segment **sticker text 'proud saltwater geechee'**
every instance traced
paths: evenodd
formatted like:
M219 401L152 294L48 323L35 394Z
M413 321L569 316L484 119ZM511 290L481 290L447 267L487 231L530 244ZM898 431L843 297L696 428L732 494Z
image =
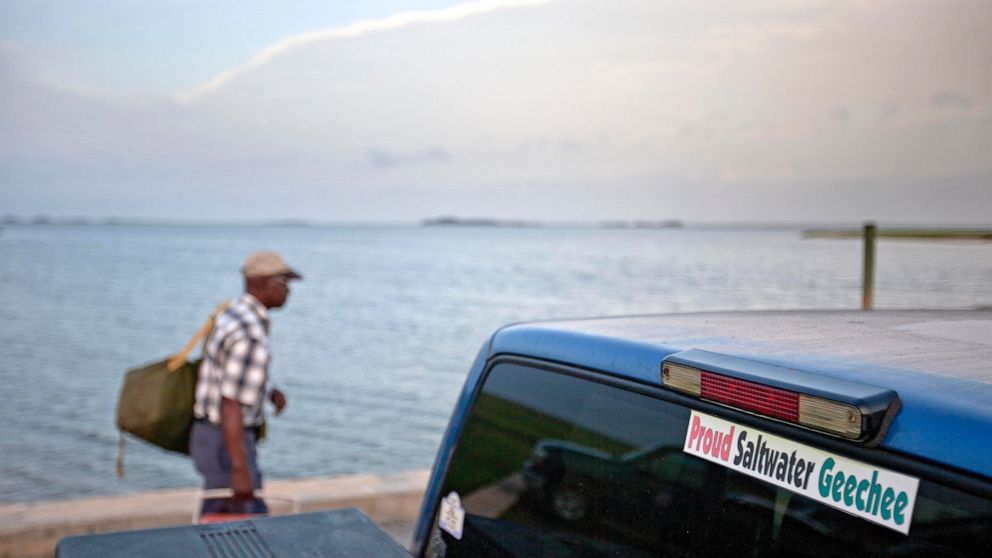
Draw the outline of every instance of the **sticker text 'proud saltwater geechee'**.
M781 487L868 520L907 534L919 480L912 477L851 459L788 439L716 417L692 411L686 434L684 451L728 468Z

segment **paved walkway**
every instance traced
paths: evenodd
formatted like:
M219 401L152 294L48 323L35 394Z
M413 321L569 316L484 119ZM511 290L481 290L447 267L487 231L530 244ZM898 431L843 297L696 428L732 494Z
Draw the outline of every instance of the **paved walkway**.
M124 496L0 505L0 558L36 558L53 556L55 546L62 537L73 535L190 524L199 496L197 489L177 489L146 492ZM266 482L266 492L289 496L303 512L352 507L358 507L405 547L409 546L411 534L429 476L429 471L421 470L381 476L361 475ZM292 512L292 504L270 499L272 516Z

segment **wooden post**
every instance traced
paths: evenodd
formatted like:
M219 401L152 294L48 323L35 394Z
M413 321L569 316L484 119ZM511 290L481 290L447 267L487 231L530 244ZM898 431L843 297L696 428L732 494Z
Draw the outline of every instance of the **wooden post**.
M875 248L877 228L874 222L866 222L864 226L864 257L862 310L871 310L873 306L874 272L875 260Z

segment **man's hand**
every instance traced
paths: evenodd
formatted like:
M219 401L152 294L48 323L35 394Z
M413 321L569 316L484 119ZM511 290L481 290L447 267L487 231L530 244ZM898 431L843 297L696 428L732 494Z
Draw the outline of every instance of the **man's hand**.
M244 502L254 500L253 488L253 484L250 472L246 467L232 469L231 478L231 487L234 492L232 500L236 502Z
M285 395L281 391L277 389L273 389L271 392L270 399L272 403L275 407L275 415L280 415L283 411L287 403Z

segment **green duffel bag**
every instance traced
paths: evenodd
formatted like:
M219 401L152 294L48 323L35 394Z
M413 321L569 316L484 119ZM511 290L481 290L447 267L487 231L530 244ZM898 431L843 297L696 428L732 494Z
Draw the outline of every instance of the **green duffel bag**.
M167 359L138 368L132 369L126 373L117 408L117 426L120 431L129 433L145 441L167 450L184 454L189 454L189 433L193 417L193 409L199 359L192 362L184 361L173 369L168 365L172 359Z
M218 307L179 353L170 358L127 371L118 401L116 423L120 432L117 465L117 476L124 476L124 456L125 432L166 450L189 455L189 436L193 418L193 409L199 364L201 359L189 361L188 356L197 344L212 331L216 316L230 303L225 302Z

